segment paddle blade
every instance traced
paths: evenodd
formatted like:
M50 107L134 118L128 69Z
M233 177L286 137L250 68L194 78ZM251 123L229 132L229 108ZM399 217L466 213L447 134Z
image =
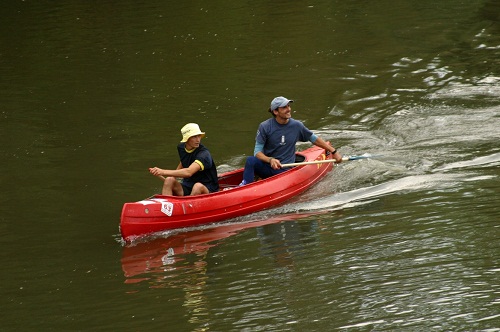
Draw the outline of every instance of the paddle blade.
M344 162L345 161L350 161L362 159L376 158L381 156L379 155L374 155L366 153L362 155L352 156L345 156L342 158Z

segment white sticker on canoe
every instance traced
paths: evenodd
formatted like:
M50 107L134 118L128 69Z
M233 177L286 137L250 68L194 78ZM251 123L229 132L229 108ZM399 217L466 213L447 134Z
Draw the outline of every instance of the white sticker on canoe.
M162 206L161 211L162 212L168 216L172 216L173 208L173 203L169 202L162 202Z
M147 205L161 203L168 201L165 199L148 199L146 200L139 201L136 203L139 203L143 205Z
M156 202L149 200L143 200L136 203L139 203L143 205L155 204Z

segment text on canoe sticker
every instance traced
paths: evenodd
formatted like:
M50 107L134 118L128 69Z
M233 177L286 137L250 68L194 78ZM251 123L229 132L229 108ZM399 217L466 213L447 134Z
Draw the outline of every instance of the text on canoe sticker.
M319 158L316 160L324 160L326 159L326 155L325 154L321 154ZM318 169L321 168L322 164L317 164Z
M162 205L161 212L167 215L168 216L172 216L173 210L173 203L169 202L162 202Z

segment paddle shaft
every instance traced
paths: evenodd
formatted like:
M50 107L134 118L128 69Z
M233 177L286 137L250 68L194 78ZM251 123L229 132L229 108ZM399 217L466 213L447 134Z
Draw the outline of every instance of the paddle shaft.
M285 167L290 167L308 165L317 164L330 163L334 163L337 161L334 159L330 159L328 160L318 160L306 162L292 163L284 164L280 165L284 168ZM344 156L341 161L350 161L354 160L372 158L377 156L369 155L362 155L358 156ZM162 175L158 175L157 177L163 180L167 179Z
M317 164L330 163L334 163L337 161L334 159L330 159L328 160L318 160L306 162L290 163L280 165L283 167L289 167L307 165ZM366 155L368 156L344 156L341 161L349 161L361 159L365 159L375 157L371 155Z

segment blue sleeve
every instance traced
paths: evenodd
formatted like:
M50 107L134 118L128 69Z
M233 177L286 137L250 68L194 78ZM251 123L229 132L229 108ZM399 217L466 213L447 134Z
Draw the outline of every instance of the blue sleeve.
M264 145L265 144L261 143L256 142L254 150L254 156L259 152L263 152L264 146Z
M310 142L314 144L318 137L314 134L312 134L309 139Z
M265 128L264 123L261 123L258 128L256 135L256 143L260 143L264 144L266 142L267 138L266 132Z

